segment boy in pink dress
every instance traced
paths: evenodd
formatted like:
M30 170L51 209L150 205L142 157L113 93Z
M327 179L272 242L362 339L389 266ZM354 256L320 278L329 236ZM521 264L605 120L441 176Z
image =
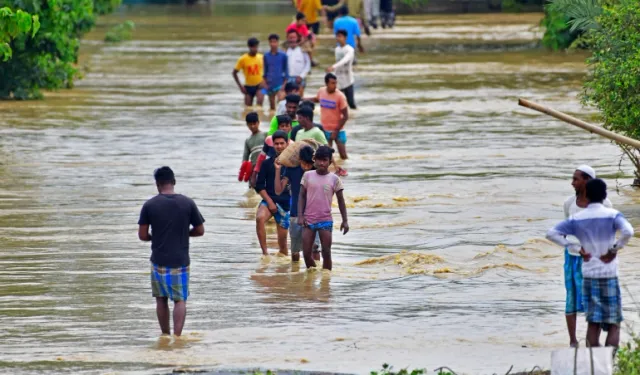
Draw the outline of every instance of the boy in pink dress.
M334 194L337 196L339 209L342 217L341 231L346 235L349 230L346 207L343 192L343 185L339 177L328 170L334 150L326 146L320 146L315 154L315 162L316 170L307 172L303 175L298 203L298 224L305 227L303 233L303 255L307 268L316 267L312 254L314 240L317 232L319 233L323 262L323 269L332 270L331 250L333 225L332 208L332 201Z

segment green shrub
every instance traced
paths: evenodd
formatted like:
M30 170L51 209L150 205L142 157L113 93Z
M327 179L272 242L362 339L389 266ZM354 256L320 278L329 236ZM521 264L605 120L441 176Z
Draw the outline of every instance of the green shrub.
M9 43L17 37L21 36L34 37L40 27L39 19L37 15L33 16L19 9L15 13L9 7L0 8L0 59L5 62L11 58L13 52Z
M105 36L105 41L112 43L120 42L126 40L130 40L132 37L132 32L135 28L135 23L129 20L121 24L115 26L108 31Z
M589 35L590 47L592 51L592 56L588 61L590 68L589 74L585 82L585 88L582 99L585 104L592 105L599 109L606 128L618 132L636 139L640 139L640 8L637 0L619 0L618 4L604 7L602 15L598 19L600 27L591 31Z
M541 25L545 30L542 40L542 45L547 48L554 50L560 50L569 48L571 45L578 37L577 33L570 31L569 18L557 11L547 7L545 10L545 17L541 20Z
M41 89L71 88L77 73L76 67L81 37L95 26L95 15L114 8L121 0L0 0L0 6L23 10L37 16L40 23L40 30L35 36L19 35L11 41L10 46L13 52L13 58L0 64L0 98L31 99L41 97Z
M634 337L632 341L621 346L618 351L617 356L616 366L614 374L617 375L640 375L640 337Z
M410 371L407 369L402 369L397 372L393 371L393 367L385 363L380 371L371 371L370 375L423 375L426 371L423 369L417 369ZM447 374L441 373L443 375Z

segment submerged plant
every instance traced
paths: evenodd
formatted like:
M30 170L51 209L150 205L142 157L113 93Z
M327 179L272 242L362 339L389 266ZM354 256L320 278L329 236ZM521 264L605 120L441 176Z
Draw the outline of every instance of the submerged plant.
M129 20L121 24L115 26L108 31L105 36L105 42L115 43L127 40L131 40L132 36L132 32L135 28L135 23Z

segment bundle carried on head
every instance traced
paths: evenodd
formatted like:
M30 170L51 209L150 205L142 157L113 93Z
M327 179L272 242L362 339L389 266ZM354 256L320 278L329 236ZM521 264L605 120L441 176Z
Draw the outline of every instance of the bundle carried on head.
M280 154L276 160L282 165L286 167L296 167L300 165L300 151L303 147L310 146L316 151L321 145L316 141L312 139L305 139L300 141L292 143Z

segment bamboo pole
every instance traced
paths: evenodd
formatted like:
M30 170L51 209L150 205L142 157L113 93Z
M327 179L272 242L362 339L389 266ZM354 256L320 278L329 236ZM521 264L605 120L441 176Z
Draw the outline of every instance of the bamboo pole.
M519 101L519 105L525 107L538 111L583 129L592 133L594 133L618 143L624 144L635 148L640 149L640 141L621 135L598 126L593 125L571 116L548 107L520 98Z

